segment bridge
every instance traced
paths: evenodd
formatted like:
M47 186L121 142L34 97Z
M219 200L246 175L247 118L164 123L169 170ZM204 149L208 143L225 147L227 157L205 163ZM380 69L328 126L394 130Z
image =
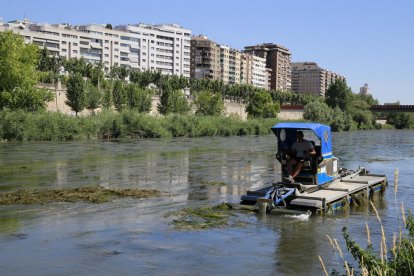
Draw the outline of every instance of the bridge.
M376 112L414 112L414 105L403 105L394 104L390 105L372 105L370 108L371 111Z

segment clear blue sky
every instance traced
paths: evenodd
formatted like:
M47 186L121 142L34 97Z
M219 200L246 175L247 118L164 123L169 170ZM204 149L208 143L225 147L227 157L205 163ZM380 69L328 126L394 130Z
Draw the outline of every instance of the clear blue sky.
M194 35L204 34L218 43L241 49L245 46L268 42L276 43L289 48L292 53L292 61L314 61L324 68L344 75L353 91L358 92L363 83L368 83L372 94L382 103L399 101L403 104L414 104L414 1L362 0L272 0L240 1L228 0L189 1L179 0L138 1L128 0L108 1L100 0L60 0L0 0L0 18L6 21L27 17L35 22L82 24L91 23L110 23L114 25L139 22L152 24L171 23L178 23L184 27L191 29Z

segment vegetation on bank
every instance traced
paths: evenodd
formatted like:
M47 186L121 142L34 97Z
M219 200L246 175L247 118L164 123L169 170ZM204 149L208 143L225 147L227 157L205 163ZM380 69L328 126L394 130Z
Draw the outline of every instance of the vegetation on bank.
M22 111L15 111L5 110L0 112L0 139L7 141L57 141L99 139L140 138L196 137L205 136L261 135L270 134L270 129L278 120L260 118L256 119L242 120L237 117L200 116L175 114L155 117L148 114L134 112L129 110L118 112L104 111L94 116L82 117L69 116L59 113L42 112L30 113Z
M37 46L25 44L23 38L11 32L0 32L0 139L8 141L95 139L106 138L145 137L163 137L266 134L274 123L282 104L305 105L305 119L330 125L334 131L377 128L382 127L374 122L378 116L369 111L369 106L378 102L370 96L354 95L344 82L338 81L331 85L324 98L305 94L263 89L243 84L228 85L216 80L194 79L173 75L163 75L157 71L141 71L115 66L110 70L101 64L91 64L82 59L66 59L50 55L46 48L39 50ZM46 102L53 100L53 94L36 86L39 81L53 83L60 78L67 86L67 105L77 114L87 108L94 115L94 110L100 108L104 110L102 114L81 118L75 118L57 113L53 114L45 113ZM225 117L224 100L245 103L249 120L245 123L234 117ZM388 115L388 123L397 128L409 128L414 126L413 114L396 113ZM148 115L151 108L151 98L154 94L161 98L157 108L162 117L152 117ZM61 74L62 67L66 71L66 75ZM188 103L190 98L194 104Z

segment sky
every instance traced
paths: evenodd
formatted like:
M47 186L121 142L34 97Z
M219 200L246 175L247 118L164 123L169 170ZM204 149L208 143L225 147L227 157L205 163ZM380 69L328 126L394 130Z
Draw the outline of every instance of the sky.
M101 0L0 0L0 17L5 21L27 18L36 23L68 23L72 25L94 23L118 25L140 23L155 24L176 23L192 31L193 35L203 34L218 43L241 50L246 46L264 43L276 43L289 49L292 54L292 62L316 62L321 67L345 76L348 84L356 94L366 82L371 93L380 103L399 102L403 104L414 104L414 1L410 0L292 0L258 0L254 1L216 0L201 1L169 0L140 1L128 0L109 1Z

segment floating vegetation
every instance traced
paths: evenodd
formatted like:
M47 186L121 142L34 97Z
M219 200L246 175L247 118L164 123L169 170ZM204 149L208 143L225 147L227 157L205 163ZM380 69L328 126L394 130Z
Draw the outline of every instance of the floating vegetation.
M379 158L372 158L368 160L369 163L380 162L389 162L394 160Z
M203 185L212 186L225 186L226 184L227 183L216 181L203 181L201 182Z
M231 207L224 203L214 206L206 206L195 208L188 208L166 215L177 217L172 222L175 229L180 230L205 230L214 228L218 228L228 226L241 226L246 224L245 222L241 221L239 217L236 216L236 214L229 212L231 211Z
M162 195L158 190L136 189L124 189L120 190L108 189L98 186L93 186L91 187L86 187L70 189L37 190L20 190L13 192L0 193L0 205L20 205L43 204L54 202L80 202L103 203L111 201L112 199L125 197L140 198L158 197Z

